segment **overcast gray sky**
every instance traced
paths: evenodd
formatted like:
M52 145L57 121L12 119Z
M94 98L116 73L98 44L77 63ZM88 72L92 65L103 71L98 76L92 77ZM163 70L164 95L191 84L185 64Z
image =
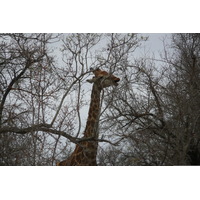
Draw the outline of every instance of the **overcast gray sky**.
M143 35L147 36L149 37L147 41L143 43L142 47L140 48L139 49L140 52L138 53L144 53L144 51L145 51L151 54L154 53L156 57L159 57L160 52L162 52L163 48L163 40L164 38L166 42L169 43L170 41L171 34L167 33L169 34L163 33L144 33Z

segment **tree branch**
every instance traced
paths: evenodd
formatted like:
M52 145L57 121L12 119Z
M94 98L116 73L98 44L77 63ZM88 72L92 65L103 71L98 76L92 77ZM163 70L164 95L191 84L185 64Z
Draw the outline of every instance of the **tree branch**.
M24 128L10 127L4 127L0 128L0 134L8 133L10 132L18 134L22 134L22 135L37 131L42 131L47 133L51 133L57 135L62 136L68 139L72 142L76 144L78 144L85 141L90 141L105 142L116 146L121 140L121 139L118 141L114 143L108 140L102 139L96 139L93 137L84 138L79 138L73 137L65 132L64 131L60 131L53 129L52 128L50 124L38 124L28 127Z
M4 106L7 96L12 89L12 86L21 78L28 68L32 65L32 62L29 58L26 63L26 65L22 71L15 77L14 77L8 86L3 96L2 100L0 104L0 127L2 123L2 114Z

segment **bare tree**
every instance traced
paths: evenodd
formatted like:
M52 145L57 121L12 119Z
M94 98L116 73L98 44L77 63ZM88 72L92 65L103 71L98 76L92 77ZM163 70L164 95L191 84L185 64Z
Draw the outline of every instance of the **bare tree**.
M119 147L117 147L118 155L114 164L119 165L199 165L200 161L199 146L199 84L199 34L174 34L172 40L171 49L165 46L164 56L161 62L145 57L122 64L124 79L121 79L125 82L121 85L121 92L115 94L116 100L106 99L110 104L108 112L104 113L104 130L110 132L114 132L113 138L121 141ZM100 156L107 159L107 164L112 163L113 165L112 157L116 151L116 146L103 151Z
M0 121L1 165L54 165L56 161L62 157L67 157L74 146L70 144L80 142L81 138L81 132L84 121L81 115L82 110L88 103L87 94L88 90L85 81L90 74L90 67L94 68L99 67L109 71L110 73L121 70L121 63L127 62L129 53L133 52L142 39L135 34L71 34L63 35L41 34L0 34L0 91L1 95L0 100ZM113 144L111 140L107 140L102 137L99 141ZM103 114L107 109L107 105L103 105ZM57 45L61 52L55 50L55 45ZM104 95L106 99L108 91L105 91Z
M39 129L47 128L48 116L46 112L48 105L47 101L52 98L54 99L55 92L52 87L54 77L52 76L53 64L53 57L49 56L49 50L47 45L56 38L54 36L45 34L1 34L0 53L0 67L1 65L0 74L0 78L1 86L0 90L1 94L0 103L0 110L1 154L1 165L38 165L39 163L43 164L43 159L35 158L42 153L38 153L43 150L46 136L41 133ZM5 145L7 141L9 143Z
M176 127L176 132L175 134L176 138L177 154L177 163L183 164L200 165L200 143L199 145L200 137L199 129L200 119L199 103L200 93L199 83L200 67L199 63L200 55L200 34L174 34L172 38L174 50L174 55L170 60L168 57L169 66L173 68L174 73L170 77L170 82L169 87L173 94L170 98L172 102L174 112L173 113L174 126Z

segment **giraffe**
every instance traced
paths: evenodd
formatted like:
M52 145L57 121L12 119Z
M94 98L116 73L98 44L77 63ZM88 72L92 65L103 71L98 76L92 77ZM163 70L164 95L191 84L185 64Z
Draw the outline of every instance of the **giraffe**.
M84 135L83 139L87 139L84 141L80 141L82 142L77 143L74 151L67 159L58 163L57 162L57 166L97 166L96 159L98 144L98 132L99 118L101 106L100 104L101 98L100 99L101 93L101 92L104 88L112 86L117 86L120 79L113 75L105 71L100 70L99 68L95 69L95 70L91 68L91 70L94 74L95 76L91 79L87 80L89 83L93 84L91 95L91 100L85 129L83 133Z

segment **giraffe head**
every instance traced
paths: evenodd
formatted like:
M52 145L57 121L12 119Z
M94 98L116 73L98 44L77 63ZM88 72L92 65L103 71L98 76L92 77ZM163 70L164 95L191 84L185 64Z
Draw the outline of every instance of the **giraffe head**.
M99 85L102 88L104 88L112 86L117 86L119 81L120 81L120 79L112 74L109 73L105 71L103 71L98 68L94 70L92 68L91 70L94 74L95 75L92 79L88 80L87 81L91 83L95 83Z

